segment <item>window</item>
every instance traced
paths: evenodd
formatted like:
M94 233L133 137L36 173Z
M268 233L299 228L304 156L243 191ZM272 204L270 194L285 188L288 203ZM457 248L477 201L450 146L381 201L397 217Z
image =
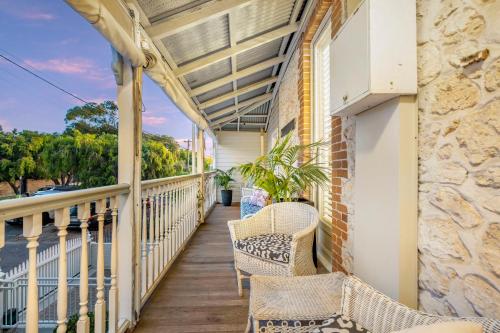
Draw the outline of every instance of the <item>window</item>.
M311 73L312 91L312 99L313 141L323 140L329 144L331 141L330 90L330 53L331 31L331 9L325 16L312 41L312 69ZM331 146L329 145L320 150L319 155L319 160L325 167L327 172L328 180L324 187L318 187L314 193L314 201L320 213L320 217L321 221L316 233L316 239L318 259L330 272L332 268L332 195L331 172L332 168L331 155Z
M331 141L330 91L330 46L331 36L330 19L319 29L313 44L313 112L314 128L313 133L314 141L322 140L327 142ZM329 182L322 188L318 188L316 200L322 221L331 224L332 218L332 195L331 172L331 146L321 148L319 159L322 164L327 167Z

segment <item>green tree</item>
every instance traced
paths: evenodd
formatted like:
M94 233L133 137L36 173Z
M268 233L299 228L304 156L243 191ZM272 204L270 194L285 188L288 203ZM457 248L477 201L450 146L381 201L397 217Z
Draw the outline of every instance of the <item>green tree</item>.
M6 181L12 189L17 195L19 192L19 187L15 182L21 178L38 178L41 172L41 170L38 164L40 151L43 145L43 138L39 133L28 131L18 132L15 130L8 133L0 132L0 181Z
M167 149L163 143L151 140L143 141L142 152L142 179L146 180L166 177L175 175L176 171L174 166L175 162L174 155Z
M85 134L104 134L102 133L114 134L118 134L118 107L114 101L105 101L99 104L95 103L87 103L82 106L77 106L70 109L66 112L65 123L67 124L66 133L76 130Z
M101 186L116 184L118 169L118 143L116 135L108 134L97 135L76 133L75 138L75 145L77 153L78 169L77 167L76 178L82 188L96 187Z
M43 167L43 174L44 178L50 178L56 185L68 185L75 181L75 177L79 166L75 144L75 138L71 135L52 135L45 138L41 154L41 164Z

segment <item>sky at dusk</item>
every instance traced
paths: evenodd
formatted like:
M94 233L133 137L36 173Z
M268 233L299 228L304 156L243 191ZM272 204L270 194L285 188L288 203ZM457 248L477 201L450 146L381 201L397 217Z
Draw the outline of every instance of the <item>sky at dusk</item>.
M92 26L62 1L44 0L0 0L0 54L5 56L31 69L40 75L87 101L96 102L116 99L116 88L110 67L111 51L109 44ZM44 132L61 132L65 129L64 117L67 109L83 103L52 87L0 58L0 124L5 130L26 129ZM178 139L191 138L191 123L156 85L145 74L144 78L143 99L146 110L143 114L143 125L146 132L171 135Z

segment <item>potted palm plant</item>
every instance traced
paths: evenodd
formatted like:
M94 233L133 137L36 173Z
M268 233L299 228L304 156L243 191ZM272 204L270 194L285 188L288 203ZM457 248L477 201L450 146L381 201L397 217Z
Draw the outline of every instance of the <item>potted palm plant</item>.
M218 169L216 171L215 179L216 183L221 189L221 196L222 202L224 206L231 206L232 200L232 190L231 190L229 185L230 181L233 181L232 174L234 170L234 168L230 168L229 170L225 171Z
M293 142L291 133L277 142L273 148L265 155L258 158L253 162L240 165L239 170L244 178L252 182L258 187L266 191L274 202L286 201L297 201L303 193L314 185L320 186L324 186L328 178L326 174L327 166L319 162L319 154L321 148L326 149L326 143L321 141L316 142L309 144L297 144ZM304 155L304 161L299 164L299 158Z

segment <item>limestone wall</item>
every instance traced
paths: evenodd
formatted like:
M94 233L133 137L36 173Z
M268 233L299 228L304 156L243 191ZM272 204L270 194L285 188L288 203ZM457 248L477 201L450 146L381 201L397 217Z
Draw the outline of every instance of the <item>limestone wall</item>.
M419 300L422 310L442 314L465 315L477 315L500 318L500 134L500 1L490 0L417 0L418 19L419 123Z

